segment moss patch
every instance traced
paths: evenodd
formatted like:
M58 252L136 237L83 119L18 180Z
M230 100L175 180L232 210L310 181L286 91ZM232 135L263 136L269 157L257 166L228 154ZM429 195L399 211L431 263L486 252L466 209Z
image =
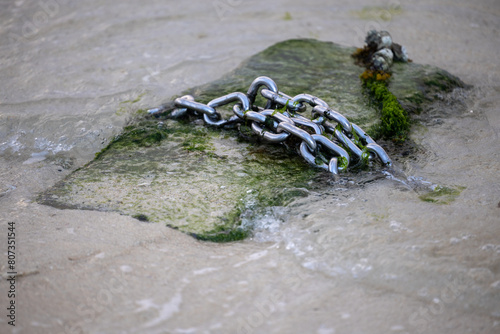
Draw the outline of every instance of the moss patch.
M378 73L367 75L365 70L362 76L363 83L370 93L375 104L378 105L381 111L380 123L373 126L369 129L369 133L376 139L383 137L398 142L405 141L410 129L410 121L407 113L402 107L394 94L390 92L387 86L387 81L389 78L387 73Z
M145 94L146 93L141 93L135 98L128 100L127 100L120 102L118 110L116 112L117 115L122 115L128 113L126 112L130 112L132 105L140 101Z
M438 204L449 204L455 200L461 193L465 188L460 186L458 187L452 188L444 186L437 186L434 190L428 193L418 196L422 201L427 202Z
M168 130L159 126L157 122L146 121L142 121L137 124L126 126L121 134L114 138L114 140L109 144L116 148L123 147L129 147L133 146L144 147L148 147L159 144L163 140L167 138L168 134Z
M192 236L199 240L205 241L218 242L230 242L242 240L248 237L252 232L239 226L231 228L227 228L227 226L218 226L218 227L210 231L200 234L195 233L191 233Z
M394 63L391 69L393 74L390 81L389 86L390 91L395 95L402 106L410 115L415 114L421 114L425 117L426 107L436 101L439 95L449 93L458 88L466 89L471 87L463 82L457 77L444 70L428 65L424 65L413 63Z

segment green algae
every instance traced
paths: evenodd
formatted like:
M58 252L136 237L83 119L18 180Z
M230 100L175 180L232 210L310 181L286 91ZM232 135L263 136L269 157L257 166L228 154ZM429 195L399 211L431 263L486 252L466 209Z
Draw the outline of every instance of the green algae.
M367 6L357 11L353 11L350 13L362 19L367 20L387 21L391 21L394 15L400 15L403 11L401 6Z
M407 64L403 63L394 63L391 69L393 73L390 82L388 86L390 90L398 99L403 108L410 114L419 114L424 111L428 105L435 101L438 94L444 94L449 93L458 88L465 89L471 88L457 77L444 70L428 65L417 64L412 62Z
M121 134L114 139L111 144L117 147L126 147L131 146L148 147L159 143L168 136L168 131L160 127L153 122L144 121L137 124L126 126Z
M425 194L418 196L422 201L431 203L444 205L449 204L455 200L461 193L465 188L460 186L452 188L452 187L441 186L437 186L434 190Z
M187 133L183 140L181 144L183 148L190 152L208 152L213 149L213 145L210 143L210 139L209 137L210 133L210 129L204 128L198 128L191 132Z
M393 67L386 70L374 70L372 62L372 58L377 49L372 45L365 45L364 49L359 47L352 55L356 63L367 69L359 76L371 99L380 109L380 122L372 125L368 130L369 135L375 139L389 139L397 143L404 142L407 138L410 128L410 113L417 114L421 111L426 101L430 102L443 94L450 93L453 89L466 87L460 80L443 70L430 67L424 67L405 62L397 62L400 66L396 67L396 73L393 77ZM398 78L397 85L389 85L394 77ZM416 77L408 81L408 73L412 74Z
M387 87L387 84L384 80L368 79L363 80L364 84L373 96L374 102L380 106L381 112L380 123L373 125L367 132L375 139L384 138L399 142L406 140L410 129L410 122L407 112L402 107L394 94L391 93Z
M242 240L246 238L250 235L250 231L246 229L239 227L232 229L228 229L223 226L219 226L213 230L202 234L193 233L189 234L197 239L203 241L208 241L221 243L237 241Z
M250 228L242 226L242 219L257 216L262 209L274 206L286 206L298 197L307 196L315 178L323 172L310 166L295 152L283 145L261 144L258 137L243 124L240 130L221 130L193 123L188 120L177 121L146 118L143 110L139 110L135 118L88 164L74 172L70 176L39 196L38 202L56 207L120 212L142 221L161 223L189 234L201 240L220 242L240 240L252 234ZM280 90L289 95L307 93L319 97L361 127L368 128L379 123L380 106L369 98L359 78L360 70L351 57L355 49L310 39L287 40L272 46L253 56L232 72L208 84L192 88L182 94L194 95L197 101L206 103L215 98L234 91L246 92L251 82L258 76L269 76L277 83ZM458 79L439 69L410 63L393 66L393 77L387 87L408 114L425 109L427 104L435 100L435 93L465 86ZM233 114L230 105L216 109L226 116ZM137 102L137 98L124 102L129 107ZM260 96L256 103L263 106L264 102ZM346 161L339 160L340 167Z
M119 103L119 107L117 111L116 112L117 115L121 115L125 114L130 111L131 106L136 103L139 102L146 93L141 93L135 98L130 100L126 100Z

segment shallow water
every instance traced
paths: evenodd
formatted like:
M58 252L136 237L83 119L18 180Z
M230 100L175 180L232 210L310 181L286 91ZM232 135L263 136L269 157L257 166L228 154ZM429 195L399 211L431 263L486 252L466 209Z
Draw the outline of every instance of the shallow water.
M114 333L125 332L170 333L466 333L492 333L500 331L500 186L499 182L500 72L497 57L500 50L500 7L497 1L369 1L263 2L224 1L183 3L154 1L111 4L103 1L77 2L51 0L1 2L0 21L0 165L0 208L4 222L15 221L18 233L17 327L8 326L5 316L0 319L1 332L26 333ZM380 174L375 181L362 183L347 175L337 182L326 180L307 196L285 207L271 208L253 223L257 232L251 240L225 245L201 243L174 230L111 213L56 209L34 203L35 196L87 162L120 130L131 111L158 105L189 87L209 82L236 67L244 59L281 40L299 37L310 37L350 46L361 46L368 29L388 29L396 42L406 46L413 61L442 67L474 86L460 104L447 105L447 98L424 124L415 126L412 137L421 149L415 157L396 157L396 176ZM439 185L463 189L457 199L442 205L421 201L422 188ZM6 293L2 293L1 305L7 305ZM0 290L7 291L6 282L0 282Z

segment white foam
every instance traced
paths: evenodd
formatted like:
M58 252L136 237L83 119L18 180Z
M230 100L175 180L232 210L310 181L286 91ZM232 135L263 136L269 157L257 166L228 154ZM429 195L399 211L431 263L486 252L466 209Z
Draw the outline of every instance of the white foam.
M127 273L132 272L133 269L130 266L126 265L122 265L121 267L120 265L120 270L123 272Z
M160 307L156 306L157 309L158 307L159 313L157 317L144 324L143 327L147 328L149 327L153 327L167 320L172 317L175 313L179 312L182 301L182 296L180 292L177 292L171 299L171 300L164 304Z
M49 152L47 151L41 151L43 152L33 153L32 153L30 158L23 162L23 165L31 164L35 163L40 162L46 159Z
M195 275L201 275L213 272L218 270L221 268L213 267L206 267L208 268L204 268L197 270L196 270L192 273Z

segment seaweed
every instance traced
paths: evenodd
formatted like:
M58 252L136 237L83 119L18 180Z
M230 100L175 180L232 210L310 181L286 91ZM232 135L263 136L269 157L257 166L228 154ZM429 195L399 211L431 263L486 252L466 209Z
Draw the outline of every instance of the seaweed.
M379 71L367 70L360 75L364 86L369 91L374 101L379 107L381 112L380 123L375 125L369 130L371 135L377 139L381 137L392 140L395 142L402 142L406 140L410 129L410 120L408 114L402 107L395 95L391 93L387 86L390 74Z
M461 193L466 187L459 186L455 188L448 187L444 186L436 186L433 191L427 193L419 196L422 201L431 203L444 205L449 204L455 200Z

